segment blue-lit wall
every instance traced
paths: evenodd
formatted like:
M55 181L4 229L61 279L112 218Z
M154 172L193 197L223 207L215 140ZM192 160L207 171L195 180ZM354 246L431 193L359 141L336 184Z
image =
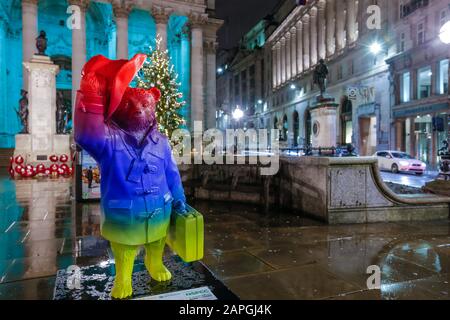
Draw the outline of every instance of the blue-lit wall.
M148 12L141 10L135 9L129 14L128 27L128 48L129 58L132 58L135 54L140 53L149 53L150 47L155 48L156 29L156 25L154 20Z
M14 148L15 134L21 131L21 124L16 112L22 86L22 31L21 0L0 0L0 148ZM66 60L70 66L72 51L72 37L71 30L66 27L68 0L40 0L38 7L38 31L45 30L47 34L48 42L47 54L54 59ZM116 26L111 4L95 2L91 2L86 15L86 38L87 60L99 53L111 59L116 59ZM181 90L186 101L190 102L190 41L185 28L188 18L183 16L171 16L168 25L168 48L170 57L181 82ZM155 47L156 25L152 16L146 11L135 9L129 15L129 53L130 57L139 52L148 53L150 47ZM69 67L61 70L57 77L57 89L64 90L72 90L72 75ZM189 105L186 105L181 112L184 118L188 121L190 116Z
M21 125L15 110L18 108L18 101L20 98L20 92L22 80L22 41L21 30L22 26L21 13L21 0L0 1L0 147L5 148L13 148L15 142L14 135L21 130Z
M94 56L100 54L111 59L116 59L116 25L113 16L113 10L111 4L92 2L86 14L86 37L87 59L88 60Z

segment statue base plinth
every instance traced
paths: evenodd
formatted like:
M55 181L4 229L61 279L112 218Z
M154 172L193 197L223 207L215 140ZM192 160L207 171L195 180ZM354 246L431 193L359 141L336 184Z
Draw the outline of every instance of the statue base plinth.
M46 164L50 162L49 157L52 155L66 155L70 157L70 135L60 135L56 134L56 76L59 71L59 66L53 63L49 56L43 55L35 54L29 62L24 62L23 65L28 71L28 87L29 113L27 126L29 133L16 135L16 143L15 156L21 155L25 159L25 163L33 165L40 163Z
M312 148L328 148L335 147L337 142L337 108L339 104L335 103L335 99L333 97L325 95L321 95L317 97L317 103L310 108L312 128Z
M34 165L40 163L47 164L45 163L50 163L49 157L52 155L62 155L64 154L70 157L70 135L41 135L19 134L16 137L16 148L14 152L15 157L19 155L23 157L26 163Z
M164 283L159 283L151 279L147 271L143 262L144 257L143 254L139 254L135 262L132 275L133 295L130 299L141 300L237 300L240 298L232 292L205 267L202 262L197 262L186 264L177 256L170 254L165 255L164 260L164 264L172 272L172 281ZM110 294L113 284L115 273L115 267L111 259L108 263L98 263L97 265L81 266L81 270L80 288L69 289L67 285L69 274L66 269L58 270L56 277L53 300L111 300ZM185 294L182 292L196 290L197 294ZM93 249L80 251L88 254ZM105 247L110 246L105 240Z
M331 96L327 95L329 94L324 93L323 95L318 95L316 98L316 103L313 107L319 106L326 103L335 103L335 98Z
M50 57L45 55L34 54L31 60L29 61L32 63L39 63L53 65L53 63Z

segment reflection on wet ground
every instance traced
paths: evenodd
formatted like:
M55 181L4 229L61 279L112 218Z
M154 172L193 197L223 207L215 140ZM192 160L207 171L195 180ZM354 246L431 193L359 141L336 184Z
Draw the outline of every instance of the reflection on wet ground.
M243 299L449 299L450 261L450 221L327 226L315 221L283 212L264 215L255 207L244 205L201 202L194 205L205 217L205 254L204 263L235 293ZM12 181L3 176L0 180L0 299L52 299L56 272L71 265L86 266L109 261L111 255L107 241L100 237L100 211L98 204L73 204L70 198L70 180L32 181ZM371 265L378 265L381 270L381 290L368 290L366 268Z

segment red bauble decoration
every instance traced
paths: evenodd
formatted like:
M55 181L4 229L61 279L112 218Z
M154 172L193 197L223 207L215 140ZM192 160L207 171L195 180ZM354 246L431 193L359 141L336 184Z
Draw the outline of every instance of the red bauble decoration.
M34 167L31 165L29 164L25 166L26 170L29 171L33 171Z
M73 173L73 169L72 168L68 168L67 173L69 174L67 175L72 175Z
M60 167L56 164L52 164L50 167L50 172L57 172L59 168Z
M51 155L49 158L51 162L58 162L58 156L56 155Z
M23 157L19 155L19 157L18 155L15 159L15 163L19 165L22 165L24 163L24 159Z
M64 155L61 155L59 159L60 161L60 162L64 163L68 161L68 159L69 159L67 155L63 154Z
M24 168L20 165L17 165L15 168L15 172L19 174L22 172L20 171Z
M46 168L45 167L43 164L38 164L36 168L38 173L45 173Z
M13 164L14 162L14 158L12 157L10 157L10 164Z
M65 171L61 168L59 168L57 172L59 175L64 175L65 173Z
M33 177L34 175L34 174L33 170L26 170L25 177Z
M50 173L50 170L46 169L44 173L47 175L51 174Z
M10 176L13 178L15 174L15 173L14 169L10 168L9 171Z
M61 164L60 167L64 172L67 172L68 168L69 168L67 164L63 163L65 164Z

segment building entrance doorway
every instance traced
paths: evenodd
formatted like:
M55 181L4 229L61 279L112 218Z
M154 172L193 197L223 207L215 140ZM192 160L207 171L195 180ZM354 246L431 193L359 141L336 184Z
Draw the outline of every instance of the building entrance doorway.
M311 114L309 110L306 111L305 122L305 144L307 145L311 145L312 143L312 125Z
M373 155L376 151L377 133L376 135L377 129L377 121L375 116L371 116L369 117L360 117L359 120L359 144L360 148L359 153L362 156L369 156Z
M296 110L293 115L294 128L293 137L293 145L294 147L298 147L299 143L299 129L300 125L298 112Z

